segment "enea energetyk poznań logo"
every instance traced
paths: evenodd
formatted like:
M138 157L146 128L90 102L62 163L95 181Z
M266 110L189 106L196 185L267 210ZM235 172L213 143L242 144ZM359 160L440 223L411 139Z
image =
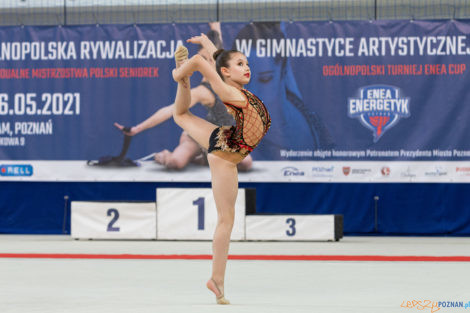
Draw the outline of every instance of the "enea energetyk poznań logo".
M406 118L410 116L409 103L410 105L410 98L404 97L400 89L394 86L380 85L373 85L360 88L358 92L358 98L348 98L348 116L352 118L358 118L362 125L373 131L373 141L376 142L382 137L385 132L397 124L401 118Z

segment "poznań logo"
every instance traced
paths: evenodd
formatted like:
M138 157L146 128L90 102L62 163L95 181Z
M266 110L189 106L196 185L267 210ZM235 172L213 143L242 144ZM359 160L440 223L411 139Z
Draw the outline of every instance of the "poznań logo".
M404 97L400 89L394 86L380 85L373 85L360 88L358 92L358 98L348 98L348 116L351 118L358 118L362 125L373 131L374 142L377 142L385 132L397 124L400 118L406 118L410 116L410 112L409 108L410 98Z

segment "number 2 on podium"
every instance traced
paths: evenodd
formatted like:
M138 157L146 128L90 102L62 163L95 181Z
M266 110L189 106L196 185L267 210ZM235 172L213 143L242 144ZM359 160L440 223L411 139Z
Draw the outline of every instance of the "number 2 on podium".
M113 217L109 223L107 227L107 232L118 232L120 231L120 227L115 227L113 226L117 221L119 218L119 212L118 210L114 208L110 208L107 212L107 216L109 216L113 215Z

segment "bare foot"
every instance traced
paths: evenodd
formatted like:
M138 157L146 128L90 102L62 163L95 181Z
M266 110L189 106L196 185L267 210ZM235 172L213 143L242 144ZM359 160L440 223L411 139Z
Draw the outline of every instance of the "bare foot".
M175 58L176 68L179 68L184 62L188 60L188 51L186 47L184 46L178 46L175 52Z
M173 71L177 71L180 66L185 63L188 59L188 51L186 47L182 46L178 46L175 52L175 56L176 70ZM188 88L188 84L189 80L188 77L183 77L180 82L182 83L185 88ZM175 73L173 73L173 77L175 77Z
M222 290L220 289L219 288L215 281L212 278L208 280L206 284L207 288L212 291L215 295L217 304L221 304L223 305L230 304L230 302L224 297L223 288L222 286Z

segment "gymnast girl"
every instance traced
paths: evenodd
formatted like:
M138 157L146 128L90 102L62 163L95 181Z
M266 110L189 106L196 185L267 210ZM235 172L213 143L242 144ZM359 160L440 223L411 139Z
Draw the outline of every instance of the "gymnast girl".
M218 50L205 34L187 39L188 42L201 45L212 55L215 61L215 66L197 54L188 59L188 50L183 46L179 46L175 54L176 67L173 71L173 78L178 84L173 113L173 118L178 125L203 147L208 150L208 161L211 173L212 189L217 209L218 219L212 246L213 253L212 266L212 274L205 286L215 294L217 304L227 304L231 303L224 296L225 273L231 233L234 221L235 205L238 189L238 177L237 166L259 143L269 129L271 121L268 111L262 101L253 94L242 87L250 81L251 75L246 55L234 50ZM191 102L190 83L189 78L194 71L199 71L208 81L215 92L221 99L236 122L236 126L218 126L192 114L188 109Z
M182 132L178 144L172 152L166 149L154 154L154 160L168 169L177 170L183 170L190 162L202 165L208 165L207 160L207 150L204 149L185 132ZM218 126L227 125L232 125L234 121L233 117L229 114L223 103L211 87L204 77L203 78L200 85L191 89L191 101L190 108L199 103L207 110L206 120ZM174 105L170 104L159 109L152 115L134 127L125 127L117 122L113 124L128 136L134 136L146 130L159 125L171 118ZM212 42L217 49L223 48L220 24L219 22L209 23L211 30L205 34ZM250 170L252 166L252 159L249 154L243 161L237 164L238 171L245 172ZM202 46L198 45L198 53L210 62L213 62L213 57Z

